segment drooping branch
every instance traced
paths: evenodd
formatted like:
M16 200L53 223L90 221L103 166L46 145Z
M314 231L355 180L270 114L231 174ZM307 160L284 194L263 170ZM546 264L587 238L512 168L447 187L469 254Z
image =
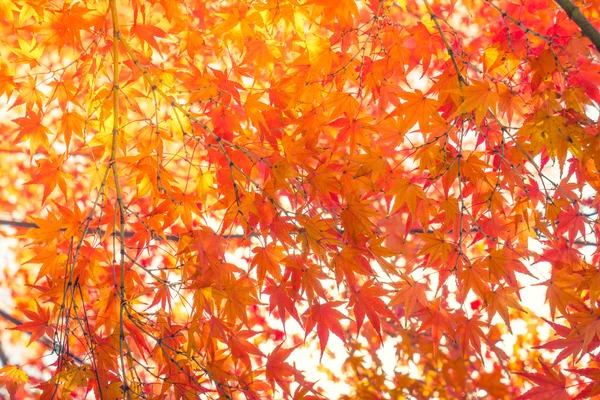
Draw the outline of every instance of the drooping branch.
M583 35L590 39L600 54L600 33L591 23L581 12L579 8L569 0L554 0L566 13L569 18L574 22L575 22L580 29Z

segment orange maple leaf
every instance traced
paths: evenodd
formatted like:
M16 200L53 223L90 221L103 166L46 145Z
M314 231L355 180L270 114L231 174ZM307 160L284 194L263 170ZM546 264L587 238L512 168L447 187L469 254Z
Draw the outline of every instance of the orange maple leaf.
M37 112L30 109L26 110L26 116L14 119L13 122L17 123L20 127L19 132L13 143L19 143L29 139L31 155L35 152L42 146L48 151L49 147L48 134L50 134L49 129L41 122L44 116L41 111Z
M46 334L48 337L53 338L55 326L51 321L51 314L50 310L42 307L36 302L37 311L25 309L22 310L23 314L30 320L10 329L17 330L24 332L28 332L31 334L29 344L39 339Z
M281 263L285 256L283 247L279 246L274 243L271 243L264 247L256 247L252 250L255 255L252 260L251 265L257 267L257 277L258 285L261 287L268 272L277 282L281 282L283 278L281 271Z
M271 352L267 358L265 373L267 380L271 381L272 385L276 383L283 389L286 394L290 394L290 385L293 381L292 377L296 374L296 369L291 365L285 361L290 355L293 352L294 348L290 348L286 349L282 348L283 342Z
M446 240L443 233L435 230L433 234L419 234L419 236L425 243L417 255L426 255L429 264L439 259L442 261L446 261L451 253L455 249L455 245Z
M446 310L440 306L440 300L436 299L424 312L429 314L422 322L419 331L423 331L430 328L431 330L432 339L434 354L436 353L443 333L446 333L450 338L454 338L453 319L451 315Z
M414 93L408 92L402 92L397 95L406 101L399 105L389 116L399 115L403 117L403 126L404 132L408 131L418 122L420 131L427 131L431 122L442 126L446 122L440 117L439 112L440 103L434 98L427 97L419 90L415 90Z
M353 307L354 314L356 318L357 328L359 332L366 315L375 330L378 334L381 341L383 341L381 331L380 314L388 318L395 319L395 315L388 309L385 302L380 298L388 293L380 284L375 283L374 279L370 279L359 288L352 291L348 305L349 307Z
M31 220L37 225L37 229L28 232L23 236L32 239L37 243L44 242L49 242L57 238L61 235L61 230L62 226L59 219L52 213L48 213L47 218L39 218L31 217Z
M272 313L277 307L279 317L284 324L283 325L284 331L286 328L286 311L296 320L300 323L300 320L295 303L295 299L293 298L293 294L285 284L280 284L278 285L271 283L272 281L268 279L268 283L263 292L269 296L269 312Z
M422 307L427 307L428 302L426 294L429 288L426 284L414 281L411 277L407 277L405 282L401 282L399 289L389 302L389 306L403 305L404 309L404 316L409 319L418 303Z
M482 81L474 81L468 86L452 92L454 93L463 95L464 100L458 109L450 118L454 118L461 114L475 111L475 122L480 125L489 110L495 113L497 104L499 100L499 96L488 82Z
M415 215L418 202L426 198L426 196L422 188L414 182L406 178L401 178L396 181L394 186L386 193L390 195L395 195L394 199L394 203L392 208L390 214L394 214L398 210L405 204L408 206L409 212L413 215Z
M480 315L476 315L471 318L468 318L464 316L459 317L457 321L456 335L460 344L463 356L464 358L468 357L469 351L473 348L479 356L480 360L484 360L481 350L481 339L487 338L482 329L487 324L479 319L482 317Z
M335 308L345 303L337 300L321 304L317 303L309 307L303 315L305 319L305 339L315 326L317 327L317 335L319 339L321 352L321 360L324 353L328 340L330 331L338 337L345 343L346 341L340 320L348 318Z
M42 200L43 204L58 184L58 186L66 199L67 197L67 187L66 178L72 177L72 175L63 171L63 165L65 161L65 154L58 156L51 154L49 157L37 159L36 163L39 167L36 172L32 177L31 180L25 183L26 185L35 184L43 185L44 191Z

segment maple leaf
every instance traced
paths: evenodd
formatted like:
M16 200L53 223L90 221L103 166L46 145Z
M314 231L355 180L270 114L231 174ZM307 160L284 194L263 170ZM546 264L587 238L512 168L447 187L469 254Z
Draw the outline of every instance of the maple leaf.
M498 312L505 322L510 332L512 332L508 307L521 311L525 311L519 303L517 298L518 288L510 287L506 288L506 287L499 286L492 290L485 290L483 297L485 300L489 317L491 318Z
M395 318L394 314L388 309L381 297L389 292L379 285L381 284L376 284L374 279L370 279L359 288L354 290L350 298L348 306L353 308L354 313L357 325L357 331L360 331L365 316L365 314L378 334L381 342L383 342L381 331L380 315L393 319Z
M330 72L334 63L337 62L337 54L332 51L330 40L316 36L315 35L307 45L307 49L312 72L316 74L326 73L325 74ZM317 85L312 87L317 89Z
M159 52L161 51L158 43L156 38L162 38L166 37L165 31L158 27L153 25L148 25L138 24L133 26L131 30L131 34L138 37L142 43L146 43Z
M39 45L34 36L29 43L20 37L18 39L18 47L11 47L10 50L18 56L17 62L27 62L30 68L37 66L44 50L44 46ZM35 82L35 78L29 77L28 81L30 85L32 81ZM16 105L21 104L17 99ZM13 108L15 105L13 103ZM41 100L40 103L41 106Z
M69 80L55 80L48 85L53 88L52 93L48 100L49 101L56 99L58 100L59 106L62 110L66 110L67 105L69 101L73 101L77 91L77 89L73 83Z
M439 259L446 261L452 251L454 251L455 246L451 243L447 241L442 233L436 230L433 234L420 234L419 237L426 243L419 252L418 255L426 255L429 264Z
M103 398L105 398L109 400L117 400L123 398L124 393L122 387L122 382L118 381L117 382L113 382L108 385L102 389Z
M372 208L370 202L359 198L353 194L350 194L347 199L347 205L341 213L341 219L344 227L352 237L356 237L361 234L372 235L372 228L374 225L371 218L380 216L378 212Z
M485 258L484 262L489 272L497 278L503 278L509 286L517 287L518 283L514 273L517 272L534 277L527 269L522 262L518 259L518 255L511 249L505 247L500 249L492 249L489 254L489 256Z
M27 332L31 334L29 344L41 338L45 335L49 337L53 337L55 327L53 323L51 323L51 314L50 310L42 307L37 303L36 304L37 310L35 311L24 309L22 311L25 316L31 321L25 322L11 329Z
M358 9L356 3L351 0L342 0L337 3L332 3L326 0L308 0L307 4L315 5L323 14L323 18L327 21L337 20L342 26L349 25L353 17L358 15Z
M418 303L422 307L427 307L428 303L426 295L429 288L426 284L415 281L409 277L407 277L405 282L402 282L399 289L389 302L389 306L400 305L404 305L404 315L408 318L410 318Z
M483 270L477 268L477 264L473 265L468 265L463 267L460 271L458 277L460 281L460 292L462 297L466 297L467 293L471 290L480 297L483 297L489 287L489 284L485 278L483 274Z
M342 117L330 123L329 125L334 127L341 128L336 135L336 143L339 145L343 145L349 143L351 155L352 154L356 153L357 143L368 147L369 143L368 136L365 134L370 122L370 118L365 121L362 119L350 118Z
M286 328L285 320L286 322L286 311L296 320L300 323L300 320L293 296L289 289L284 284L276 285L270 282L262 292L269 295L269 305L270 303L269 311L271 314L276 307L278 311L279 317L284 323L284 332Z
M376 182L382 173L384 173L388 164L384 156L384 152L376 146L365 149L367 153L363 155L359 155L351 159L360 164L359 170L355 173L354 178L357 178L367 174L371 174L372 182Z
M34 230L28 232L23 236L33 239L37 242L51 241L57 238L61 235L61 230L62 226L57 216L52 213L48 213L48 215L45 219L39 218L31 217L31 220L35 223L38 228Z
M17 366L11 365L6 365L0 369L0 385L6 388L13 399L16 395L17 389L24 384L28 383L29 379L26 373L22 369Z
M193 215L200 215L201 213L199 208L200 202L198 197L191 193L185 193L177 188L174 188L172 195L175 202L164 202L165 206L169 203L173 210L181 219L185 226L191 229L193 225Z
M417 122L421 131L426 131L429 127L430 123L434 123L442 126L445 122L440 116L438 110L441 105L436 99L427 97L419 90L415 90L414 93L408 92L397 93L399 97L406 101L398 106L390 115L399 115L403 117L403 124L406 131L410 130Z
M44 35L42 40L43 42L52 41L56 45L58 49L62 49L67 44L77 48L82 48L81 31L88 31L90 27L89 23L86 19L89 9L78 3L67 3L63 4L61 9L54 9L47 13L43 24L41 30Z
M556 371L551 367L547 365L542 359L539 360L543 373L537 373L515 372L519 375L523 376L537 385L537 386L529 390L517 398L521 400L534 399L549 399L547 398L566 400L571 398L566 389L566 378L560 371Z
M4 0L0 1L0 15L2 15L6 17L8 21L12 23L14 19L14 17L13 13L15 12L19 12L20 10L17 5L13 2L8 0Z
M471 348L473 348L479 356L480 360L484 359L481 350L481 340L487 338L482 329L486 324L480 320L480 314L471 318L467 318L462 316L457 320L456 335L460 344L463 356L463 357L467 357Z
M343 304L343 302L337 301L331 301L326 303L316 303L310 306L303 315L305 322L305 339L316 325L321 351L321 359L322 359L329 337L329 332L333 333L345 343L346 341L343 329L340 320L348 318L339 311L334 308Z
M268 128L267 123L264 116L264 112L274 109L267 104L260 101L260 100L264 95L264 93L257 92L252 94L248 96L244 105L244 109L246 113L256 128Z
M64 254L62 254L57 250L56 246L45 246L44 248L39 250L33 257L24 263L41 264L35 282L39 281L41 278L49 276L52 277L58 277L59 273L66 262L68 257Z
M580 298L577 294L574 289L581 279L578 275L569 274L569 271L561 270L554 273L552 278L536 285L537 286L543 285L547 287L546 295L546 299L549 304L552 318L554 320L557 308L563 315L568 314L567 307L571 307L577 310L584 310L585 306Z
M39 170L35 175L31 177L31 180L25 183L26 185L39 184L44 187L42 202L45 202L48 197L58 185L65 198L67 198L67 179L71 177L71 174L63 172L62 168L65 161L65 154L60 155L62 156L51 155L47 158L41 158L36 160Z
M257 294L256 282L245 275L237 279L229 278L223 283L222 288L226 300L224 308L226 319L231 322L233 322L237 319L241 320L244 324L248 325L249 323L247 307L256 302Z
M234 336L230 336L228 343L234 362L241 360L248 370L252 370L252 365L249 355L261 356L265 355L255 346L246 339L250 338L259 332L249 331L240 331Z
M447 311L440 307L440 302L438 298L437 300L430 304L425 310L426 316L422 322L419 331L423 331L427 329L431 329L433 348L434 353L436 353L442 336L444 332L452 338L454 337L454 331L452 318Z
M452 93L464 95L464 100L456 112L450 117L453 118L464 113L475 111L475 122L480 126L488 111L488 109L495 113L499 98L497 93L493 89L489 82L481 81L473 81L470 85Z
M50 382L60 386L64 394L68 394L73 392L78 387L87 385L87 381L93 376L89 366L87 365L80 366L72 366L63 371L60 372L51 379Z
M404 47L409 48L411 56L408 65L410 70L418 64L422 65L423 77L427 73L431 65L432 56L443 46L442 38L438 35L433 33L435 28L432 21L423 20L410 27L409 32L409 38L404 43Z
M322 283L322 280L327 278L327 276L322 270L320 266L313 263L301 256L293 255L289 255L282 261L288 268L288 272L291 268L291 278L293 290L297 290L299 282L300 288L300 293L305 295L309 303L313 303L316 295L324 299L327 299L327 293Z
M582 351L584 350L583 341L584 339L579 336L581 335L574 334L573 330L565 326L557 324L551 321L544 319L544 321L550 325L561 338L562 339L556 339L539 346L539 348L556 349L562 349L556 357L552 366L556 366L563 360L570 356L577 360L580 354L583 355ZM596 346L600 345L600 340L596 345Z
M251 265L257 267L257 275L258 285L261 287L268 272L276 281L281 282L283 278L281 272L281 262L285 257L284 248L273 243L269 243L266 247L255 247L253 250L254 255Z
M70 111L66 110L63 114L61 120L62 124L61 126L62 132L64 136L65 143L68 149L70 144L72 135L74 132L78 137L83 137L85 124L85 118L80 114L74 111Z
M571 208L560 213L556 221L557 223L556 235L562 235L566 233L570 242L573 243L580 234L585 241L586 235L586 231L587 217L580 212Z
M13 143L19 143L28 139L30 143L30 150L32 154L37 151L40 146L43 146L47 151L49 147L48 135L50 132L46 126L42 123L42 119L44 116L42 112L35 112L32 110L28 110L25 117L13 119L13 122L17 123L20 127L19 132Z
M600 368L585 368L581 369L567 369L567 371L581 375L593 380L592 382L586 385L573 399L574 400L592 398L600 393Z
M69 238L75 236L76 232L82 228L84 221L84 216L81 210L78 205L74 203L71 209L63 206L59 204L55 204L59 210L61 215L60 225L61 223L61 229L64 229L64 236Z
M408 206L408 209L412 215L415 215L418 203L427 197L420 186L406 178L401 178L396 181L396 184L387 193L391 195L395 195L394 200L394 205L389 214L393 214L405 204Z
M573 321L577 326L579 335L583 337L583 348L587 348L593 340L598 340L600 332L600 310L596 308L591 311L587 310L573 313L569 316L570 321Z
M288 178L293 178L298 175L293 166L288 163L283 159L279 159L274 162L271 168L274 178L274 183L275 189L282 187L286 188L291 189L290 183L288 182Z
M352 246L345 246L341 251L333 257L332 264L335 273L336 283L339 285L344 277L352 284L356 281L355 274L356 273L369 276L373 274L373 271L367 260L362 254L360 250Z
M257 38L249 38L249 40L245 43L246 53L244 58L241 63L243 64L252 63L258 63L263 66L265 66L270 71L273 69L275 58L273 54L279 53L279 51L274 40L264 40ZM256 77L264 72L264 70L256 70L255 75ZM245 109L248 112L250 104L246 103ZM265 106L261 104L262 109L269 109L269 107L264 108ZM256 111L261 111L261 108L257 108Z
M6 94L8 99L11 96L16 86L14 79L14 68L7 64L4 60L0 60L0 96ZM8 4L13 4L10 0Z
M165 15L168 21L172 21L177 18L181 15L181 7L179 2L175 0L160 0L160 4L161 4L165 11Z
M283 343L275 348L268 356L265 371L266 379L273 383L277 383L283 390L285 394L290 394L290 385L293 381L292 377L297 373L295 368L285 361L290 355L293 352L294 348L290 348L286 349L282 348Z

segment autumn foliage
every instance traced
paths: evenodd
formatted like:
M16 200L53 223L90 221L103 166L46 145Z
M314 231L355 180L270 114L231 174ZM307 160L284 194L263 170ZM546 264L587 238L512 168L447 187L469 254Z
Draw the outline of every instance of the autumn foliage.
M500 0L381 0L148 0L0 0L0 225L3 253L0 365L0 394L15 398L182 399L348 398L365 399L435 398L582 399L600 395L600 256L598 249L600 170L600 46L593 26L600 26L600 1Z

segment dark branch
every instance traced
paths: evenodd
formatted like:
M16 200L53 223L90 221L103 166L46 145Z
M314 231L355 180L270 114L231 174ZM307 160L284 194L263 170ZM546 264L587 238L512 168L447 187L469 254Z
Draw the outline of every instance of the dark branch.
M16 228L37 229L40 227L36 224L31 222L0 219L0 225L16 227ZM179 235L172 234L168 234L164 236L167 240L176 242L180 239ZM243 236L245 235L230 234L232 235L227 235L227 238L234 239L241 239L249 235ZM125 231L124 237L129 238L135 235L135 232L129 231ZM94 232L102 236L105 232L104 230L95 230ZM61 229L63 231L67 229Z
M0 225L11 226L20 228L35 229L40 227L34 223L22 221L17 221L0 219ZM246 235L236 234L223 235L224 238L233 239L245 239L256 235L251 233ZM430 229L426 231L420 228L413 228L407 233L412 235L426 233L432 234L435 232ZM575 244L585 246L598 246L598 243L584 240L577 240L572 243ZM180 235L170 234L165 235L166 240L175 242L179 241ZM124 237L129 238L134 236L135 232L129 231L125 231ZM95 230L94 232L101 235L106 232L103 230ZM474 227L470 232L475 233L480 230ZM583 215L590 216L598 214L594 212L595 213L585 214ZM344 233L344 230L339 230L340 235ZM453 230L451 230L446 233L451 234ZM290 232L293 236L296 232ZM117 235L117 233L113 233L113 235Z
M566 13L569 18L574 22L575 22L580 29L583 35L590 39L600 54L600 33L591 23L581 12L580 9L569 0L554 0Z

